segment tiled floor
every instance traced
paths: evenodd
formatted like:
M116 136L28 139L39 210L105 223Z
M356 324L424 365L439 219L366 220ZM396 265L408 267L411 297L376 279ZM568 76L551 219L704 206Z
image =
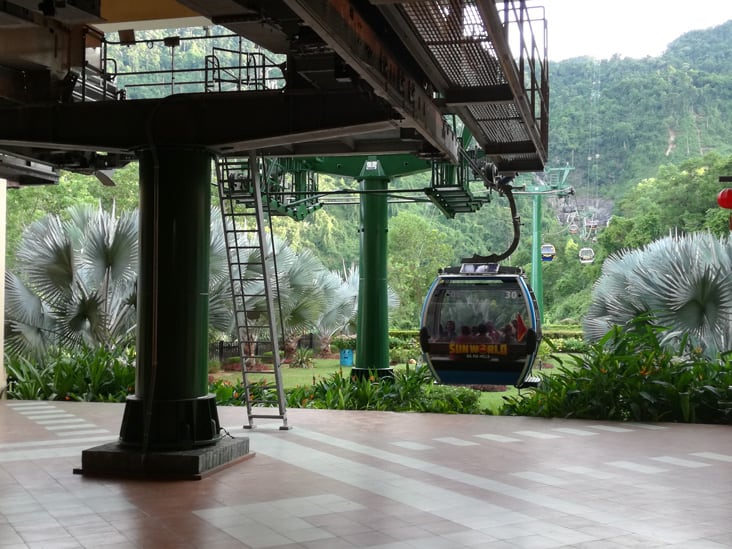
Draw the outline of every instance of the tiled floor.
M59 402L0 401L0 548L227 548L328 549L377 547L386 549L531 548L573 547L584 548L640 547L732 548L732 428L724 426L662 424L623 424L576 420L304 410L289 410L290 431L278 431L279 424L264 424L253 431L243 431L244 408L219 408L221 423L233 437L249 436L253 457L195 481L155 481L100 479L76 474L82 450L116 439L124 405Z

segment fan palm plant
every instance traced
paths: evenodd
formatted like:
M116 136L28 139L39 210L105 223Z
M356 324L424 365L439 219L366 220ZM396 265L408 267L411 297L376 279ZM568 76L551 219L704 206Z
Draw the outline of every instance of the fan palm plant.
M235 334L231 291L231 285L226 247L226 240L224 234L220 209L214 206L211 211L210 226L209 286L209 331L220 334Z
M130 336L135 324L136 281L138 256L136 212L123 213L118 217L112 212L86 205L69 207L62 216L51 214L29 225L23 234L17 253L17 273L6 271L6 350L11 353L42 356L50 345L72 347L110 345L121 343Z
M318 337L321 351L325 355L331 354L330 347L333 336L342 331L347 329L355 322L358 303L358 268L352 264L349 269L344 270L342 275L335 272L325 273L322 284L331 290L332 299L328 303L325 310L318 320L314 330Z
M136 281L138 266L138 238L137 211L117 214L88 206L74 206L59 215L48 215L26 228L17 253L17 273L6 271L6 350L12 354L43 356L50 347L110 346L120 343L130 343L136 324ZM276 299L278 323L282 322L286 338L293 338L314 327L332 293L333 285L327 282L327 271L311 252L297 254L283 241L275 237L273 258L271 244L267 252L269 272L278 274ZM232 298L225 239L219 209L214 207L211 218L209 292L209 321L211 330L233 334ZM254 314L265 314L267 306L263 298L252 298L246 309ZM263 295L254 286L261 285L261 273L251 273L247 295ZM248 253L259 254L258 250L250 248ZM259 263L253 256L252 264Z
M653 242L641 249L620 252L611 256L604 262L601 275L593 289L593 300L583 323L585 335L590 341L598 341L613 326L625 326L634 318L642 314L648 314L653 323L664 328L660 340L665 345L676 345L685 338L709 358L714 358L719 352L729 350L732 343L732 244L728 237L718 238L709 233L694 233L686 235L672 235Z
M268 234L265 240L265 265L271 279L269 283L273 290L275 328L282 339L286 358L294 356L298 340L301 335L313 329L332 297L333 287L328 281L327 271L320 260L308 249L297 254L286 241L276 236L272 237ZM242 269L232 278L244 280L245 307L248 323L253 326L267 325L263 321L267 312L267 304L264 291L260 253L257 243L253 240L259 237L241 231L237 235L237 264L230 269ZM231 290L220 211L216 209L212 216L212 267L211 280L222 278L218 287L229 311L227 333L236 333L235 319L231 307ZM254 341L268 335L263 333L250 333L249 337ZM221 318L224 319L222 302ZM221 249L223 256L216 251ZM210 314L213 307L210 303Z
M42 357L50 347L110 346L131 343L136 325L136 280L138 268L138 211L121 213L117 218L115 211L107 212L100 207L76 206L65 211L63 216L51 214L30 225L25 231L17 253L17 272L6 271L6 350L12 354ZM295 252L285 241L275 236L266 245L267 266L270 273L277 275L274 286L276 324L282 328L287 356L294 354L299 337L308 331L333 334L348 328L355 321L359 277L357 268L353 267L342 276L326 270L311 251ZM212 331L235 334L230 276L223 226L218 208L213 208L211 217L209 287L209 326ZM253 271L244 273L247 314L253 318L267 314L267 304L264 298L258 247L244 245L238 252L252 257L239 257L239 267ZM395 294L390 290L389 301L391 307L396 303Z

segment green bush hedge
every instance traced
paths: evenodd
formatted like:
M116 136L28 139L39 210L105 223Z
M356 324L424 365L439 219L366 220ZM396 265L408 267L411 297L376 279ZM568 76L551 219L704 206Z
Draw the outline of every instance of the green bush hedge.
M536 389L505 398L502 415L515 415L627 421L684 422L732 424L732 351L712 360L707 359L683 341L675 353L662 349L658 342L659 330L640 317L629 326L613 328L601 341L589 346L578 337L544 338L541 353L560 365L549 375L539 372L542 381ZM469 388L436 385L426 367L394 369L393 377L350 378L339 370L310 384L286 390L287 406L297 407L454 413L490 413L480 409L480 392ZM54 350L39 364L20 358L4 358L8 376L8 397L13 399L72 400L122 402L134 391L135 373L134 349L99 349L71 354L62 350ZM245 405L245 392L240 380L234 383L220 379L208 385L219 405ZM410 337L395 337L389 341L392 356L408 364L411 353L420 353L416 340ZM276 391L263 382L252 387L251 396L254 401L275 406L277 402Z
M5 356L5 365L8 376L8 397L12 399L37 400L65 400L88 401L123 402L129 394L134 393L135 375L135 351L129 348L115 349L95 348L73 353L60 349L52 350L40 364L33 363L26 358Z
M682 341L678 351L673 353L662 349L658 341L660 330L639 318L630 326L623 329L615 326L601 341L589 346L585 354L570 355L567 365L557 358L561 365L550 375L539 374L542 380L535 390L506 398L501 414L513 415L630 421L709 423L732 424L732 353L728 352L712 362Z
M295 387L287 391L287 406L292 407L361 410L372 410L478 414L483 412L479 406L480 392L469 388L436 386L428 368L407 368L403 370L394 370L393 377L347 377L340 371L316 381L313 385Z

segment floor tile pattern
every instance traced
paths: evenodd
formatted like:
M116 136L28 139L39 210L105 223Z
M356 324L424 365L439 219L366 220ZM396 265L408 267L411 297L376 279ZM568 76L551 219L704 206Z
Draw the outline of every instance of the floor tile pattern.
M253 430L244 430L245 409L221 406L218 413L228 437L249 437L253 458L226 467L197 481L166 481L86 477L72 472L80 466L81 451L116 439L124 408L121 404L25 401L0 401L0 549L28 548L339 549L581 548L656 548L712 549L732 547L732 428L727 426L625 423L531 418L311 410L289 410L290 431L279 431L279 424L260 424Z

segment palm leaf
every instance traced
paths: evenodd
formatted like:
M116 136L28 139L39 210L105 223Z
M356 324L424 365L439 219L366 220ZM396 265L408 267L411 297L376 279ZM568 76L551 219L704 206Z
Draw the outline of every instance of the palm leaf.
M5 350L12 355L23 355L27 354L37 357L43 354L49 341L53 339L52 335L55 329L55 321L44 306L43 301L14 274L6 270L5 277L5 319L6 323L5 340Z
M136 213L128 213L116 218L103 210L98 210L95 215L90 217L86 226L83 251L80 260L80 266L88 271L89 281L93 286L100 286L107 281L111 284L122 282L127 283L136 279L138 260L138 245L137 222Z
M585 336L592 341L598 341L610 326L625 326L632 318L645 313L650 314L653 322L665 329L659 339L665 344L670 345L688 338L709 356L715 356L718 352L729 348L732 329L732 249L728 238L719 239L708 233L693 233L689 235L673 235L657 240L638 250L621 252L608 258L603 265L602 273L593 289L593 301L583 322Z
M33 223L25 230L18 249L17 258L23 276L41 299L53 302L66 299L73 293L71 288L75 272L75 251L71 240L65 229L64 224L58 216L50 215Z

